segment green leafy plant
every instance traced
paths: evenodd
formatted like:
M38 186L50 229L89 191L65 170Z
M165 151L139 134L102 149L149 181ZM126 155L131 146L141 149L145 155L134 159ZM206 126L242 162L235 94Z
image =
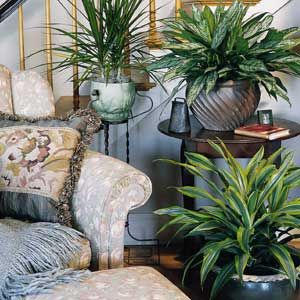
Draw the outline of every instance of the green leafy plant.
M61 45L53 45L53 49L57 55L65 58L55 65L54 70L63 70L72 66L78 65L82 71L79 80L79 84L87 80L95 78L107 82L120 82L128 80L124 75L126 69L138 69L140 65L139 60L144 54L145 43L147 36L147 21L145 25L148 15L147 6L142 5L143 0L118 0L112 1L102 0L98 0L96 5L94 0L82 0L83 10L77 9L79 18L75 20L78 28L78 32L71 31L60 26L52 26L54 33L70 38L70 43ZM61 0L58 0L70 16L74 19L69 10ZM72 7L72 1L67 0Z
M273 15L269 13L263 13L254 15L249 18L245 17L249 8L245 6L240 1L236 1L227 9L223 6L218 6L214 12L206 5L203 10L193 7L191 17L184 10L180 10L180 16L176 19L163 20L166 27L163 32L167 42L163 45L164 49L169 50L169 54L155 60L148 68L148 72L155 72L164 69L168 69L162 78L163 82L181 78L182 79L174 90L175 92L187 85L187 102L190 106L202 90L208 93L213 90L218 83L230 80L247 80L254 83L261 83L271 97L277 100L278 96L288 101L287 91L281 80L272 73L276 71L296 76L300 76L300 57L291 50L299 43L299 39L292 39L291 35L299 32L299 28L295 27L283 30L272 28Z
M187 163L181 163L170 160L163 160L183 167L192 174L200 177L208 186L210 191L197 187L186 186L177 188L180 193L193 198L208 199L214 202L215 206L203 206L199 211L193 211L176 206L162 209L154 212L159 215L168 215L173 218L162 227L161 231L173 225L179 226L177 233L184 233L184 237L197 236L202 236L204 240L199 246L199 251L186 261L184 277L190 267L200 266L201 286L205 282L209 273L218 270L211 292L211 299L215 298L219 290L230 280L233 275L238 275L241 281L244 274L261 275L262 271L267 274L276 272L286 274L295 289L297 276L293 258L299 257L300 252L287 244L295 238L299 238L299 234L291 234L291 229L300 227L300 198L289 201L288 198L290 191L300 186L300 169L294 165L292 153L280 149L268 158L264 158L264 148L260 149L244 169L220 140L219 144L210 142L211 147L224 158L227 165L225 169L217 168L213 162L201 154L185 153ZM203 170L211 172L219 177L222 186L217 185L203 174ZM275 164L282 154L282 161L279 167Z

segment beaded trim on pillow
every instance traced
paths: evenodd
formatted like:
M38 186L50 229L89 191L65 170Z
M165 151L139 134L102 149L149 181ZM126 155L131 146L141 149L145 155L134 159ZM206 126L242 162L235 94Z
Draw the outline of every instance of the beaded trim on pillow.
M58 222L64 225L72 226L72 216L70 207L72 202L73 193L80 176L82 162L86 150L88 146L92 141L93 134L100 129L101 122L98 116L95 112L88 110L80 110L71 113L65 118L53 118L51 117L30 119L10 114L0 113L0 123L2 134L0 137L7 145L8 149L5 153L5 157L0 161L7 166L5 170L0 164L1 176L2 181L6 179L5 173L9 171L10 176L7 176L7 180L11 180L10 184L0 186L0 201L1 205L0 209L0 213L4 211L4 216L17 218L15 211L20 211L20 218L24 217L24 213L28 211L32 206L34 212L39 211L38 217L35 221L48 221ZM52 166L50 172L43 174L47 177L52 176L54 187L49 184L40 175L39 169L49 167L48 163L51 157L56 150L60 153L60 159L58 171L68 175L63 176L57 172L57 177L60 177L63 182L59 182L59 178L55 177L56 168ZM54 220L44 219L44 209L51 211L50 206L54 205L57 219ZM43 202L43 206L39 206L36 201L37 195L56 200L55 202L50 205L48 201L40 201L39 203ZM13 140L19 131L21 136L18 141L22 145L16 144L14 147ZM7 134L11 131L15 132L10 141ZM26 177L36 179L36 181L32 180L30 186ZM44 184L43 188L39 188L39 184L42 180ZM4 152L0 150L0 159ZM11 207L13 207L13 215L11 215ZM64 141L57 142L59 139ZM29 186L29 190L25 190Z

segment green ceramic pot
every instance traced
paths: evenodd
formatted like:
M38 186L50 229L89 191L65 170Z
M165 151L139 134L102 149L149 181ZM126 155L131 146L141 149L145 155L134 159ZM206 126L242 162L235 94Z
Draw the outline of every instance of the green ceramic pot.
M134 82L116 83L106 83L95 81L91 81L91 94L93 99L91 104L97 113L101 116L102 120L113 122L118 122L126 120L129 118L131 110L135 100L136 91Z
M289 281L285 276L281 275L271 275L269 276L244 276L243 282L240 282L237 278L233 278L222 290L218 299L223 300L296 300L298 292L294 291Z

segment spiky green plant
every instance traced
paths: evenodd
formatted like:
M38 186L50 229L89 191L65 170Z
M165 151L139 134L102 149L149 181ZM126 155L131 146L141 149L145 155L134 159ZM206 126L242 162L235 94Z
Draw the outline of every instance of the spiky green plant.
M139 57L143 57L148 30L147 25L148 11L147 6L143 5L143 0L116 0L112 1L102 0L82 0L83 10L77 8L78 14L78 19L74 19L69 9L62 0L58 0L68 13L76 22L78 28L78 32L71 31L55 24L51 26L53 30L54 34L70 38L69 44L53 44L53 50L56 55L65 58L54 66L54 70L64 70L75 65L79 65L81 71L79 80L79 84L96 76L106 82L121 82L124 78L124 70L139 68ZM67 0L72 8L72 1ZM128 60L129 50L131 61Z
M202 9L193 7L191 16L181 9L178 18L163 21L166 27L163 33L167 41L163 47L171 53L157 59L147 68L151 72L167 69L161 81L165 82L176 79L181 79L178 86L174 89L174 93L187 84L187 102L190 106L202 90L208 93L214 89L217 83L232 80L245 80L262 84L270 96L277 100L278 96L288 101L287 91L281 80L272 73L276 71L296 76L300 76L300 56L291 51L299 43L299 39L291 39L292 34L299 32L299 28L295 27L283 30L278 30L271 27L274 15L267 13L257 14L246 18L248 8L239 1L235 1L227 10L222 6L218 6L214 12L207 6Z
M193 198L208 199L213 202L215 206L203 206L199 211L193 211L176 206L157 210L156 215L168 215L173 218L162 227L161 231L173 225L179 226L177 233L184 232L185 237L194 236L201 236L204 240L199 246L198 252L186 261L185 274L191 266L200 266L201 284L202 286L209 273L220 267L211 291L211 299L215 298L219 290L230 280L233 275L238 275L241 281L244 274L254 274L259 271L284 273L289 279L291 284L295 289L297 276L293 256L299 256L300 252L288 245L287 243L300 235L290 233L291 229L300 227L300 198L288 200L290 191L300 186L300 168L296 167L293 161L293 154L280 149L268 158L264 158L264 148L262 147L244 169L220 140L218 144L210 142L211 147L224 158L228 168L217 168L213 162L201 154L185 153L187 163L180 163L170 160L166 161L183 167L192 174L200 177L208 186L210 191L197 187L186 186L177 188L180 193ZM217 185L203 174L203 170L218 175L222 186ZM279 167L276 163L282 154L282 161Z

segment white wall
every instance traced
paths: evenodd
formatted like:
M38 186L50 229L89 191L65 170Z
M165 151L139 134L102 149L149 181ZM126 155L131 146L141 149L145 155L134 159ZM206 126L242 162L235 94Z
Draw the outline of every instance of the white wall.
M160 117L161 110L156 110L147 116L131 122L130 127L130 136L131 164L147 173L152 180L154 189L151 199L145 206L135 211L131 217L132 223L132 231L140 238L153 237L162 220L152 215L154 209L181 202L178 196L165 188L179 184L180 180L180 174L178 169L172 166L152 162L158 158L165 157L173 159L179 159L180 141L164 136L157 131L157 126L160 121L169 117L169 106ZM26 53L29 54L43 47L43 29L38 27L44 19L43 0L30 0L24 5L26 36ZM13 70L18 70L18 48L17 13L0 25L0 64L5 64ZM284 101L276 102L263 93L260 107L273 109L275 115L300 122L300 80L286 77L282 78L288 87L290 97L293 104L292 109ZM293 26L300 26L300 2L296 0L277 14L273 25L281 28ZM125 128L121 126L112 129L112 145L111 154L125 160ZM65 82L71 72L66 72L55 75L54 90L57 99L62 95L72 95L72 85ZM251 12L264 11L274 11L287 1L283 0L263 0L255 7L251 8ZM174 1L166 0L157 0L157 5L162 7L158 17L163 17L174 15ZM68 23L69 21L66 15L59 7L57 2L53 0L53 8L52 12L53 22ZM157 106L167 97L161 88L157 87L146 94L151 96ZM295 151L296 162L300 165L300 138L296 138L284 144ZM27 62L27 67L32 67L44 62L44 55L38 55ZM139 98L134 109L136 113L146 108L148 104ZM103 138L98 138L93 147L99 147L99 143L103 144ZM84 86L85 91L89 88ZM127 238L128 243L132 242ZM41 67L40 71L45 70Z

